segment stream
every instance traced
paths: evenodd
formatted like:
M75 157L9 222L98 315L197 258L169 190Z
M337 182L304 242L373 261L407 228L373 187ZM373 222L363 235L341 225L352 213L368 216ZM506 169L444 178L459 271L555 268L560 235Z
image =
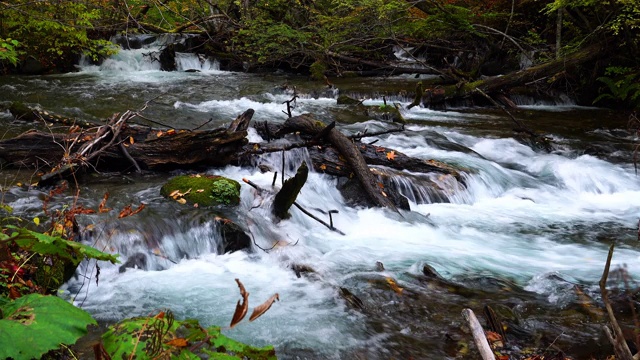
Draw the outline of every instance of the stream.
M518 334L522 346L546 349L551 343L577 359L613 353L600 329L605 320L584 309L582 294L599 300L598 284L611 241L617 241L612 270L624 265L630 274L640 274L637 224L640 213L640 182L633 165L635 136L627 131L627 118L608 110L576 106L565 100L553 104L517 99L522 108L514 114L529 127L549 135L555 147L551 153L535 150L514 139L513 122L498 110L464 108L436 111L418 107L401 111L408 123L404 132L365 139L421 159L434 159L467 169L464 186L443 186L437 197L430 193L424 175L408 173L394 184L409 199L411 210L399 214L376 208L348 207L331 176L312 172L297 201L307 209L338 210L332 221L346 236L333 232L293 208L291 219L274 223L263 197L240 180L246 178L266 189L271 187L273 172L261 173L258 168L233 166L206 170L208 174L222 175L242 182L241 203L237 209L190 209L161 197L158 190L168 178L178 173L94 175L81 184L79 203L96 209L106 191L112 213L83 216L82 223L95 226L90 241L100 248L119 253L123 261L139 252L146 254L150 272L132 268L119 273L119 265L100 264L99 283L95 282L96 264L81 265L80 275L63 286L60 293L104 323L170 308L178 318L194 317L206 325L228 325L240 296L235 279L240 279L250 294L250 309L278 292L280 298L262 318L223 331L226 335L255 346L274 345L280 359L372 359L407 358L422 359L476 358L460 312L468 306L480 316L484 305L491 305ZM0 76L0 105L18 100L56 113L95 121L149 103L145 116L170 127L193 129L212 119L207 128L221 127L249 108L255 109L254 121L285 121L284 102L292 97L282 86L295 86L300 95L292 115L311 113L326 122L337 120L339 129L346 133L393 128L397 125L369 118L346 105L336 105L336 93L302 76L282 74L249 74L221 71L216 62L185 54L178 57L180 70L195 69L199 72L163 72L139 50L124 50L100 66L81 64L77 73L28 77ZM402 94L420 79L402 77L335 79L339 91L364 100L364 105L383 105L383 98L407 106L412 100ZM221 237L211 219L218 211L238 223L254 236L253 252L215 253ZM41 214L44 190L13 187L3 191L3 199L18 214L29 217ZM6 138L30 127L0 112L0 129ZM290 177L302 161L309 161L305 149L287 152L284 167ZM2 171L0 182L31 181L32 171ZM127 204L146 204L142 213L119 221L116 213ZM280 154L264 155L259 162L280 170L283 166ZM364 302L364 309L354 308L339 292L345 288ZM433 267L443 278L436 282L422 275L425 264ZM49 205L58 209L74 200L71 192ZM291 266L302 265L314 270L298 277ZM267 142L253 130L249 131L250 142ZM400 294L388 286L389 277L404 289ZM461 350L465 342L471 348L468 353Z

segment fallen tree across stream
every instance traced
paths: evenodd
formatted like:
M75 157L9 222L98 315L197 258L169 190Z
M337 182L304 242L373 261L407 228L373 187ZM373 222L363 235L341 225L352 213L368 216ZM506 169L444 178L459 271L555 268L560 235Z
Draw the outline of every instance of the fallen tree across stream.
M316 171L340 177L357 179L369 205L389 208L396 212L398 207L408 209L407 201L393 189L383 185L380 172L372 171L371 166L383 166L398 170L406 170L415 173L436 173L450 175L462 183L458 169L434 160L427 161L410 157L395 150L364 143L360 141L364 134L355 139L349 138L336 129L334 124L326 125L310 114L292 117L277 127L277 136L281 137L294 132L304 136L303 141L296 136L288 146L271 146L267 144L249 144L247 138L247 131L254 111L249 109L232 122L230 126L207 130L167 129L157 129L133 123L136 118L145 118L139 112L127 111L122 114L115 114L103 124L82 123L82 127L70 124L70 120L46 113L46 130L31 130L13 138L0 141L0 157L6 166L35 168L44 173L39 184L46 186L62 178L75 178L84 172L108 170L129 171L164 171L176 169L196 169L255 163L255 159L264 153L289 150L295 148L308 148ZM28 109L30 121L37 117L44 121L41 112ZM60 120L56 126L47 122Z

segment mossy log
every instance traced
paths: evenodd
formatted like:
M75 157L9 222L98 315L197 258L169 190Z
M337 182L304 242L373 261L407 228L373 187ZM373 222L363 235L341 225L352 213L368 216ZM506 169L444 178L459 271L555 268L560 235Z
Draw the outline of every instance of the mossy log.
M445 86L436 90L439 96L435 97L431 97L424 102L432 105L474 97L482 98L482 95L475 93L476 88L489 95L518 86L526 86L530 83L546 78L552 78L562 72L593 60L601 56L603 50L603 45L598 43L561 58L542 64L501 76L496 76L477 81Z

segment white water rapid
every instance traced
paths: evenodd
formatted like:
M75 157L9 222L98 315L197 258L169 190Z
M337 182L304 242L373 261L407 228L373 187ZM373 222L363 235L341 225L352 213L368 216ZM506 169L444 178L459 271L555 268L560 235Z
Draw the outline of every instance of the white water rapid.
M275 224L267 208L268 201L240 179L246 178L264 188L270 188L274 173L233 166L208 171L242 182L241 203L236 213L241 226L250 231L261 248L270 248L279 241L279 245L266 253L254 245L252 253L240 252L218 255L212 252L219 236L206 224L158 236L161 253L177 263L151 256L150 261L166 270L150 272L132 268L121 274L116 266L101 264L98 285L92 265L87 268L88 279L71 280L61 291L74 297L74 302L101 320L112 321L171 308L178 318L195 317L205 325L228 325L240 295L234 279L240 279L250 294L251 309L277 292L281 300L256 322L244 322L224 334L254 345L273 344L281 358L341 358L362 350L367 358L389 358L395 353L386 351L395 332L421 340L421 335L409 324L395 330L371 329L370 313L354 311L339 294L338 287L347 287L370 307L382 312L403 306L403 297L390 291L386 302L374 302L369 294L376 285L367 279L390 277L400 286L416 292L441 292L415 283L425 264L433 266L445 279L464 282L465 278L493 278L511 282L540 298L551 307L564 308L576 300L571 288L574 283L595 291L611 240L619 240L612 266L625 264L631 274L640 274L640 252L633 242L640 212L640 181L630 160L614 162L584 153L578 134L550 134L559 147L554 152L535 151L512 138L509 120L500 114L461 109L446 112L417 108L402 111L409 123L404 132L365 139L421 159L436 159L464 169L466 186L441 182L439 192L446 194L446 202L433 203L429 191L416 190L424 176L416 173L395 182L410 200L411 211L394 212L350 207L336 188L336 178L312 172L297 202L327 221L327 217L311 209L339 210L333 217L335 227L344 232L344 236L330 230L293 208L291 218ZM43 81L64 81L58 88L89 93L95 88L118 104L118 96L137 94L138 103L164 93L156 104L155 118L176 127L194 127L212 116L222 125L249 108L256 110L255 121L284 121L283 102L292 96L273 89L289 79L260 77L219 71L216 62L188 55L178 55L180 70L197 69L203 73L163 73L145 54L146 49L124 51L99 66L84 65L80 73ZM143 202L160 216L130 220L150 227L182 221L167 207L176 205L158 196L162 180L145 180L144 185L120 185L110 189L113 198L121 196L134 203ZM346 106L338 106L334 97L309 95L300 97L292 114L311 112L326 121L354 115ZM140 233L121 227L119 231L99 233L100 241L129 256L140 246ZM396 125L371 119L361 123L338 125L345 132L390 128ZM291 176L302 161L309 161L304 150L296 150L286 154L286 176ZM261 162L281 171L280 153L263 157ZM531 106L526 109L542 120L551 114L547 109ZM306 265L315 273L297 277L291 265ZM179 246L188 248L189 258L174 258ZM265 142L253 129L248 134L251 142ZM381 97L365 101L365 105L382 105ZM611 136L611 132L589 132L590 136ZM15 88L29 96L29 88L17 84ZM376 271L376 260L384 263L385 272ZM459 306L482 306L462 299ZM92 113L80 104L65 105ZM436 324L462 322L457 317ZM569 113L577 108L552 108ZM436 312L423 321L435 321ZM8 204L20 211L21 203Z

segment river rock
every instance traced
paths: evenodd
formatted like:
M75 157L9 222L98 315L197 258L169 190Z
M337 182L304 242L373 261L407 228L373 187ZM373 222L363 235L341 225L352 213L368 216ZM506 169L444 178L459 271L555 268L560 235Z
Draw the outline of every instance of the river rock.
M185 201L191 205L198 204L198 206L231 205L239 205L240 185L237 181L220 176L208 175L181 175L170 179L161 189L161 195L167 198L172 198L179 202Z
M368 106L364 108L365 115L373 119L378 120L389 121L401 123L406 123L406 122L399 110L395 106L389 105L381 105L379 106Z
M22 62L20 70L22 74L29 75L38 75L44 73L46 69L42 63L35 57L30 55Z

